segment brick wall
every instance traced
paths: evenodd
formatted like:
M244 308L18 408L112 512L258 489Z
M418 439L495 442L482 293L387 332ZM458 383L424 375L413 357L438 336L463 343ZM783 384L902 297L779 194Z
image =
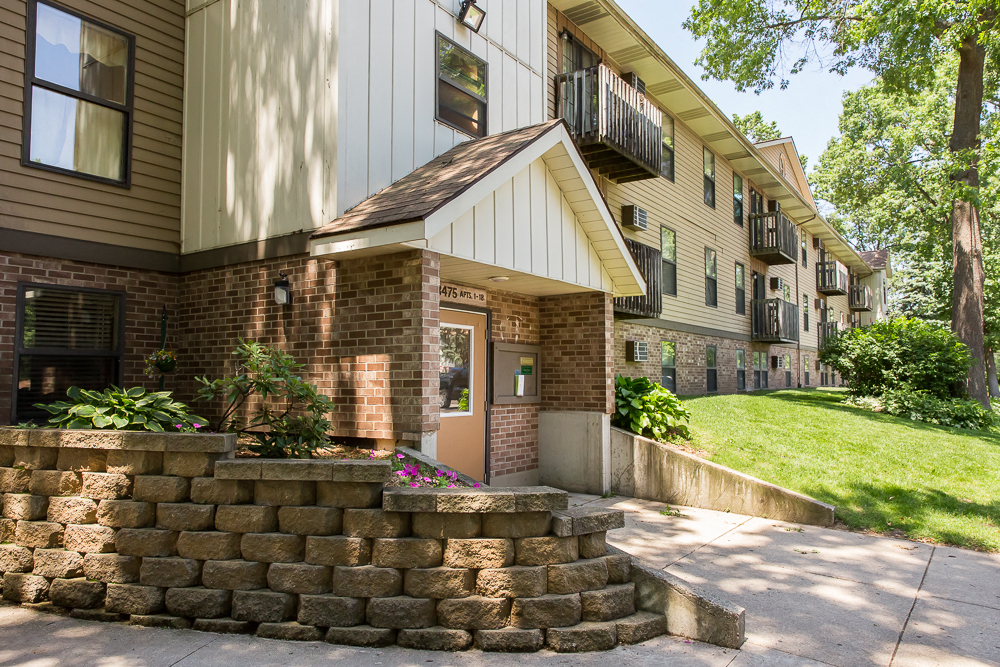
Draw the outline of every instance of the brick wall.
M539 405L491 405L490 420L490 468L492 477L530 471L538 468L538 450L539 444L538 421ZM487 295L487 305L492 311L491 333L493 341L531 345L540 345L539 298L495 290L488 290ZM543 375L548 369L542 369Z
M141 385L154 390L157 383L143 375L146 357L160 348L160 316L162 307L166 306L171 319L168 331L167 348L177 349L179 342L179 324L177 306L177 286L180 279L176 276L148 271L121 269L88 263L64 261L12 253L0 254L0 367L0 424L8 424L11 411L17 282L29 282L99 289L123 290L127 291L124 368L124 385L129 386Z
M546 378L543 384L542 409L611 413L613 409L613 386L614 354L613 335L614 325L611 295L597 292L547 297L540 299L542 362Z

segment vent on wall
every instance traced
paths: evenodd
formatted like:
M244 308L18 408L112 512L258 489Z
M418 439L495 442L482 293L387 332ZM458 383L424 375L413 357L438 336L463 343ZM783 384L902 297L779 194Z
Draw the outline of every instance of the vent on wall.
M784 368L784 361L783 356L779 355L773 355L772 358L772 369L780 369Z
M636 231L643 231L647 230L648 224L648 215L647 211L634 205L624 205L622 208L622 224L625 228Z
M645 341L626 341L626 362L648 362L648 343Z
M779 291L784 289L784 280L779 277L771 277L770 280L770 289L773 290L779 290Z
M813 240L813 244L814 248L820 250L824 249L824 245L822 239L818 238L819 237L814 237Z
M643 80L637 76L634 72L629 73L627 81L636 91L645 96L646 90L646 86Z

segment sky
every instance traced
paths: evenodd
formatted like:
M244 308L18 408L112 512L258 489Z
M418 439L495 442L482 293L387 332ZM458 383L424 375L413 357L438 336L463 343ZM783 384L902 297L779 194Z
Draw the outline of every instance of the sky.
M843 92L855 90L871 81L871 74L863 70L853 70L843 77L814 66L789 77L790 83L787 89L781 90L776 86L758 96L751 92L739 93L731 81L701 80L703 69L694 65L703 45L681 26L695 3L690 0L617 0L619 5L715 103L730 118L735 114L743 115L760 110L766 122L775 121L784 135L791 135L799 152L809 156L808 170L812 171L830 138L838 135L838 122L842 107L841 100Z

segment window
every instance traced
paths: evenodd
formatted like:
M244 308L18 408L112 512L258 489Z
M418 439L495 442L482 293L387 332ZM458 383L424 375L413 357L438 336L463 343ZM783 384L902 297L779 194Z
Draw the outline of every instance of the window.
M33 405L66 399L66 390L73 386L85 389L102 391L112 384L121 384L124 343L124 293L24 283L19 283L16 300L16 333L14 363L15 384L12 405L11 424L29 420L42 421L50 415Z
M600 59L596 54L570 35L565 29L561 35L563 39L562 44L562 73L572 72L596 66L600 63Z
M447 39L439 33L437 37L437 65L438 71L436 119L472 136L484 137L487 132L486 122L487 96L487 63Z
M669 341L661 341L661 386L676 394L676 346L675 342Z
M803 294L803 331L809 332L809 297L807 294Z
M662 149L661 158L660 175L674 182L674 120L669 116L663 113L662 120Z
M706 306L717 307L718 296L717 293L717 260L716 251L707 247L705 249L705 271L706 279L705 294Z
M737 350L737 391L746 391L746 354L744 350Z
M736 307L736 313L742 315L746 314L745 278L745 268L743 264L736 262L735 267Z
M716 176L715 163L715 155L705 146L703 150L704 191L704 201L706 205L715 208L715 180Z
M829 376L828 367L820 361L819 365L820 377L820 386L829 386Z
M662 282L662 293L668 295L677 296L677 291L676 238L676 233L672 230L665 227L661 227Z
M792 295L791 288L790 284L786 283L783 286L783 297L786 302L792 302Z
M802 268L808 268L807 249L807 234L805 230L801 228L800 233L801 257Z
M133 103L134 37L114 28L42 2L33 2L29 7L23 138L21 164L127 187L130 183L130 145Z
M764 209L763 198L761 194L752 188L749 193L750 197L750 214L753 215L763 213Z
M717 350L716 346L706 346L706 382L707 392L711 393L718 391L717 380Z
M810 372L809 357L804 355L803 359L804 381L804 386L810 386Z
M767 389L768 385L767 352L757 352L753 352L754 376L754 389Z
M789 389L792 385L792 369L791 354L785 354L783 359L784 363L785 375L785 387Z
M734 172L733 177L733 184L734 192L733 196L734 222L742 227L744 223L743 218L743 178Z

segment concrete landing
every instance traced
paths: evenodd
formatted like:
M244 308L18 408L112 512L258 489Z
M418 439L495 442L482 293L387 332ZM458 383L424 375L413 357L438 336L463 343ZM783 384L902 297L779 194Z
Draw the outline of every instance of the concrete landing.
M834 665L848 667L871 665L898 667L1000 666L1000 555L913 542L693 508L668 508L662 503L626 498L602 498L572 494L570 505L597 505L626 510L626 528L608 532L608 542L699 587L713 591L746 608L746 643L732 666Z

